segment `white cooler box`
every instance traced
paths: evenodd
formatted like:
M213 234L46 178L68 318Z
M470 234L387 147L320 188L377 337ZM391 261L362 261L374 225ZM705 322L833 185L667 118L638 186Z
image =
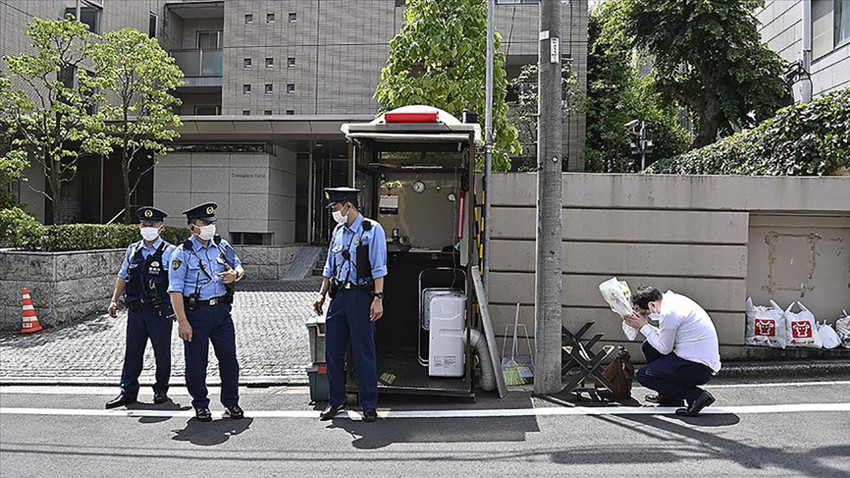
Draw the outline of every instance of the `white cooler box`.
M466 296L458 289L450 293L431 296L426 303L427 318L429 333L429 376L460 377L464 376L464 341Z

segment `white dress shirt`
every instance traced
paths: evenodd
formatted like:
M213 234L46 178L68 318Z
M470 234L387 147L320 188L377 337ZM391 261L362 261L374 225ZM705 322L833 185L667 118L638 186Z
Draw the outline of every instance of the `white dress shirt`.
M640 330L650 344L661 354L666 355L672 352L680 358L709 366L716 374L720 369L719 342L715 328L708 314L695 302L688 297L668 291L663 294L658 327L648 324L644 325Z

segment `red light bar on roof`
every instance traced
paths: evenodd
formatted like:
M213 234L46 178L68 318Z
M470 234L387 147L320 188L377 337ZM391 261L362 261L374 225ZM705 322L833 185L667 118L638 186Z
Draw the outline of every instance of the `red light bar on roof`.
M419 112L417 113L385 113L384 118L386 123L438 123L438 112Z

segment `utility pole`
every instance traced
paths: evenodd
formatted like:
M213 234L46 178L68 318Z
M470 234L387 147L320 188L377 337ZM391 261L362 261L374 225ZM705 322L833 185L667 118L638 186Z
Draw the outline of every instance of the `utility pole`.
M483 244L483 284L485 291L489 292L490 259L491 203L491 192L490 187L492 172L493 132L493 93L494 71L494 28L495 0L488 0L487 7L486 79L485 94L485 167L483 183L484 199L484 209L482 215L484 219Z
M537 229L536 240L535 366L534 393L538 395L561 392L562 386L561 380L562 272L562 100L560 40L561 0L541 0L539 10L539 25L538 92L538 173Z

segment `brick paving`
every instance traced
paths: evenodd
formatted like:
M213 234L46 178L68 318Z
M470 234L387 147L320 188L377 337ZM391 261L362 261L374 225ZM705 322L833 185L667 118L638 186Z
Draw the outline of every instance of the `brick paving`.
M309 361L309 348L307 330L304 324L312 315L311 310L321 279L312 277L304 280L242 285L237 292L233 309L233 317L236 330L237 354L240 367L240 383L307 384L305 368ZM61 326L53 330L32 336L8 336L0 338L0 383L40 382L108 384L119 384L124 352L127 312L123 309L115 320L105 315ZM182 342L177 337L175 324L172 345L172 384L183 385L184 363ZM152 348L148 345L141 380L143 384L153 383L154 363ZM217 362L211 347L207 383L219 384Z

